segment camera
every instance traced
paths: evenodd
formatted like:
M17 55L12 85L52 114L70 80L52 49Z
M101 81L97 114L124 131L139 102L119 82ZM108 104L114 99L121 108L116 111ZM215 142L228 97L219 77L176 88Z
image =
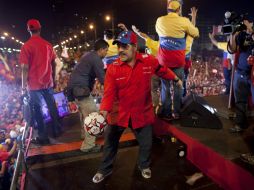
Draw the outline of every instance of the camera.
M240 31L246 30L246 26L243 23L243 22L247 17L248 13L242 14L240 14L240 15L234 12L227 11L225 14L224 25L222 27L222 33L225 35L231 34L235 32Z

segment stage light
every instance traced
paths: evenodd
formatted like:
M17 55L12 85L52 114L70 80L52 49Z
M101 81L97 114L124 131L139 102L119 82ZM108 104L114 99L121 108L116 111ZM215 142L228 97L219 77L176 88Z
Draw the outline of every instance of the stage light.
M74 38L77 38L77 35L74 35Z
M6 38L3 36L1 36L1 39L5 40Z
M70 41L72 41L72 38L69 38Z
M13 37L10 39L15 40L15 38Z
M84 31L82 30L79 32L82 34L84 34Z
M8 36L10 35L6 32L2 33L5 35L3 36Z

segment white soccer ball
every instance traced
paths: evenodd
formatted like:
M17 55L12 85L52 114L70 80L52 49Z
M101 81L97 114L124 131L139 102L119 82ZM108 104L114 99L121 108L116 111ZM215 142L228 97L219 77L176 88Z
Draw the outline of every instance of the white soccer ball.
M101 135L104 131L104 129L107 125L107 123L105 119L102 115L97 112L91 112L84 120L84 127L85 129L90 135L95 136Z
M18 135L17 135L16 131L12 130L10 132L10 137L13 138L17 138Z

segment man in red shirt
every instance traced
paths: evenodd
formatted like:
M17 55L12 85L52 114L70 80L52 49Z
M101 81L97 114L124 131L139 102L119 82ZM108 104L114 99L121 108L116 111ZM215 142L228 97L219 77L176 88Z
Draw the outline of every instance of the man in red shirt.
M42 102L42 98L44 98L49 110L50 115L52 119L53 127L53 132L54 136L59 135L61 131L59 118L58 113L53 95L54 94L53 87L53 72L56 55L51 44L42 38L40 36L41 26L39 21L35 19L32 19L27 22L27 28L30 34L31 34L31 38L22 46L20 56L20 62L22 70L22 93L28 90L30 98L30 104L32 112L32 120L36 121L38 129L38 137L32 140L33 143L40 144L48 144L49 141L46 128L43 119L42 108L41 110ZM33 121L32 125L36 124Z
M104 149L103 159L98 171L93 178L93 183L100 183L104 178L112 173L113 163L117 152L119 140L124 130L128 127L130 127L135 135L140 147L138 164L142 175L145 178L151 178L150 162L150 158L152 142L152 124L154 121L154 115L151 96L151 77L155 74L163 78L170 80L175 80L181 87L182 83L179 79L171 70L164 66L161 66L155 57L137 52L137 37L132 31L123 31L113 43L118 45L119 58L111 64L109 66L107 70L104 85L104 93L100 109L101 114L107 117L108 113L111 113L114 102L118 102L117 111L114 120L115 125L109 125L106 131Z

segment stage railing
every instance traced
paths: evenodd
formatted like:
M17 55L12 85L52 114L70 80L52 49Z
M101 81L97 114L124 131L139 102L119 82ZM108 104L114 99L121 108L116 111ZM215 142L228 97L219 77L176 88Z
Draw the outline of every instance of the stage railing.
M24 189L25 175L27 171L26 160L25 160L27 155L28 149L30 143L31 135L31 128L26 123L25 128L22 134L21 139L18 140L18 154L17 158L16 165L11 183L11 185L10 190L14 190L18 189L18 182L19 178L21 180L19 184L21 184L20 185L19 189L23 190ZM28 133L30 133L28 139ZM28 140L28 141L25 140L29 139Z

